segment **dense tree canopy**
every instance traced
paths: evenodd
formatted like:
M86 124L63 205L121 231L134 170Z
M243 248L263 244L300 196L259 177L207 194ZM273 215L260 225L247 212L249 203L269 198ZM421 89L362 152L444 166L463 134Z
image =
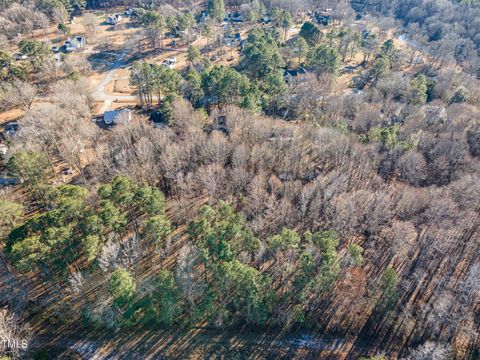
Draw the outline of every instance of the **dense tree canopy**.
M73 185L62 185L48 192L47 205L48 210L31 218L11 231L7 243L7 253L13 263L22 271L28 271L36 268L48 271L47 276L62 275L71 263L77 263L84 255L89 262L94 261L100 254L102 246L111 231L118 233L127 233L129 225L139 226L136 217L142 214L152 217L147 219L144 232L149 236L161 236L163 240L170 232L171 226L169 222L165 217L165 199L163 194L155 188L145 185L138 184L125 177L116 177L110 183L102 185L98 190L98 199L93 207L87 203L88 189ZM15 224L15 212L10 219ZM157 237L152 242L161 241ZM152 226L155 230L149 231Z
M223 20L225 14L225 10L224 1L222 0L208 0L207 2L207 6L209 14L212 18L219 22Z
M480 136L478 42L480 7L475 2L418 0L342 1L192 1L88 1L88 14L80 15L86 2L65 0L13 1L0 1L0 108L2 113L0 167L7 171L1 181L0 238L4 255L1 302L42 330L40 344L54 333L60 344L78 329L99 337L98 348L127 358L190 357L239 357L334 356L348 344L350 358L378 354L403 358L477 358L476 317L479 297L478 220ZM99 111L130 105L133 93L141 106L127 106L135 115L132 121L108 126L95 116ZM53 54L49 47L85 31L88 41L83 52ZM105 16L125 11L120 6L130 9L120 24L103 28ZM149 342L131 349L126 333L138 338L148 333ZM0 334L6 333L2 326L13 323L0 317ZM128 72L132 89L124 83Z
M245 96L247 96L250 89L250 83L247 77L243 75L231 68L223 66L213 66L202 73L202 83L204 92L208 102L219 106L229 104L236 104L241 105Z
M322 45L311 51L308 57L308 66L310 67L320 74L327 73L332 74L336 74L339 68L339 56L336 50Z
M270 34L261 29L255 29L249 33L247 40L247 45L242 53L242 59L239 66L250 78L262 80L279 69L285 64L280 54L276 43Z

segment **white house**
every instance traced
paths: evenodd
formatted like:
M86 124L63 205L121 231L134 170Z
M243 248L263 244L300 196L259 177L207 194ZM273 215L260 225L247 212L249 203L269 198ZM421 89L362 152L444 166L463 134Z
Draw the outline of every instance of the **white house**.
M162 62L162 65L171 69L175 68L177 61L178 60L174 57L166 59Z
M116 14L109 16L106 21L107 24L112 25L116 25L121 22L123 21L123 17L119 14Z
M0 155L4 156L5 155L6 155L8 151L8 147L4 144L0 144Z
M76 36L72 39L68 39L65 43L65 51L68 52L79 51L83 50L84 47L86 43L86 39L84 37L80 36Z

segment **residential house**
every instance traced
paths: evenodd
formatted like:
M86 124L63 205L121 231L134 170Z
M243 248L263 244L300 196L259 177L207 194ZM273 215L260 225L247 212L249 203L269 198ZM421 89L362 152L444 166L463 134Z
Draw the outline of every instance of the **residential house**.
M19 129L19 123L15 121L16 122L11 122L5 125L3 129L4 129L4 133L9 137L7 138L12 138L18 133Z
M162 62L162 65L171 69L175 68L177 61L178 60L174 57L166 59Z
M8 151L8 149L7 145L3 144L0 144L0 157L6 155Z
M236 12L234 13L227 13L226 17L225 17L224 21L237 22L243 22L244 20L243 16L240 13Z
M132 111L129 109L120 109L118 110L110 110L105 112L103 118L105 124L108 125L125 124L131 122L132 118Z
M329 25L332 19L333 9L328 8L323 11L321 11L309 12L309 16L313 19L318 23L325 26Z
M69 38L68 39L64 44L66 52L70 52L79 51L83 50L86 43L86 41L85 37L81 36L75 36L73 39Z
M288 69L284 71L284 77L285 81L289 84L296 82L304 76L308 74L308 72L305 68L301 67L297 69Z
M262 23L267 24L271 23L272 21L272 20L268 15L264 15L260 20Z
M331 15L325 12L320 12L315 14L315 18L318 23L323 25L325 26L329 25L331 19Z
M106 21L106 24L111 25L116 25L121 22L123 21L123 17L119 14L116 14L109 16Z
M203 11L198 15L196 19L198 23L204 23L208 18L208 11L205 10Z
M241 45L242 40L241 37L241 33L229 34L228 33L224 35L224 44L229 47L237 46Z

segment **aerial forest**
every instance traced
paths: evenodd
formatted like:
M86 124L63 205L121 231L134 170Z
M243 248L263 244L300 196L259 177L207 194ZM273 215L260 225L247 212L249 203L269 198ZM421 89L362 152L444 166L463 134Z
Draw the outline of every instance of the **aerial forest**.
M255 359L472 360L480 358L480 4L474 0L209 0L205 1L147 0L0 0L0 359Z

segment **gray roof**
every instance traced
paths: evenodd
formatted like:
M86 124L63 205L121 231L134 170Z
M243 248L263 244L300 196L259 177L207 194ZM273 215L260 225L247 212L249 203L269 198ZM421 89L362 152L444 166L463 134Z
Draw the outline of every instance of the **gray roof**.
M288 76L295 77L300 75L304 75L308 73L308 72L305 68L301 67L302 68L286 70L284 72L284 76Z
M78 49L84 46L85 42L85 38L81 36L75 36L75 37L71 39L69 38L65 43L66 46L71 48L75 48Z
M131 111L130 109L122 109L118 110L114 110L106 111L104 114L104 122L107 124L114 124L118 122L118 120L126 120L130 121L132 116ZM121 115L126 113L126 117L122 119Z

